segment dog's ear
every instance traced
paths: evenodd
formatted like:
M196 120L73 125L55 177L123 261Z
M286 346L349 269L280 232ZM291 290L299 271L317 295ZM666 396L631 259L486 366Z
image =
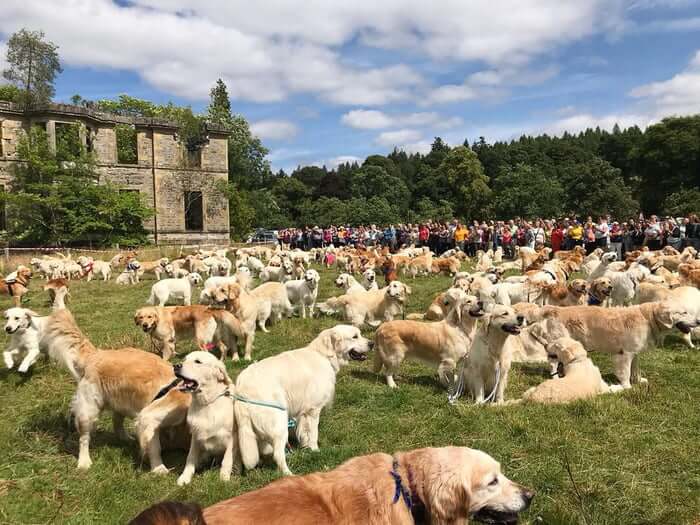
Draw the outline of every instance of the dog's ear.
M431 482L427 488L426 503L430 516L440 523L466 523L471 499L471 472L469 468L460 468L458 473L452 468L442 465L443 468L436 472L431 472Z
M217 364L217 380L227 385L231 385L232 381L229 376L223 362L219 361Z
M662 303L658 303L655 310L655 317L657 322L663 326L668 329L672 328L674 324L671 310L668 305Z
M32 317L40 317L40 314L30 309L26 309L25 312L25 314L30 321Z
M409 286L404 284L404 288L405 292L407 295L411 295L412 294L412 290Z

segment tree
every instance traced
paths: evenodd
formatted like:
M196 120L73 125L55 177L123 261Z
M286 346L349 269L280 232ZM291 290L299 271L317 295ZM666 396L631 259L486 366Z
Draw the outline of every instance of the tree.
M493 205L496 216L500 219L510 219L514 217L534 218L539 217L555 217L561 215L564 202L564 190L556 179L546 176L540 171L526 164L520 163L514 167L502 165L501 172L493 182Z
M21 90L17 87L11 84L4 84L0 86L0 101L7 101L17 103L21 103L22 94Z
M672 193L664 199L662 209L663 213L677 217L683 216L685 217L691 214L700 214L700 190L696 188L684 189L680 191Z
M92 243L107 245L118 243L129 245L144 244L148 238L142 222L153 215L152 210L145 205L138 194L130 192L120 192L118 187L99 183L92 156L82 149L76 153L58 141L55 155L49 148L46 133L42 128L34 127L19 142L18 153L23 162L14 164L12 170L12 191L3 195L7 206L8 222L7 227L10 238L19 244L44 245L56 245Z
M208 118L211 122L223 125L229 125L232 119L231 108L227 87L222 79L218 79L215 85L210 91L210 103L207 110Z
M6 59L9 67L3 71L3 77L21 89L20 103L27 109L49 103L55 92L54 83L56 75L62 71L56 45L44 40L45 34L41 31L29 31L24 28L10 36L7 45L7 54Z
M490 204L492 192L488 185L488 180L484 173L480 162L475 152L463 146L459 146L449 151L440 165L438 170L445 179L446 184L453 196L453 200L456 204L456 213L467 219L481 219L490 215Z

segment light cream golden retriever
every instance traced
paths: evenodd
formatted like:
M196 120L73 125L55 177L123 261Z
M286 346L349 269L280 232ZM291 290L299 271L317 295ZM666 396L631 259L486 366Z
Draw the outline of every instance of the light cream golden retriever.
M325 301L327 311L332 311L341 313L343 319L358 327L362 327L365 323L376 328L381 322L390 321L403 312L403 306L411 292L411 288L399 281L393 281L387 286L378 290L361 293L350 293L334 298L330 298Z
M477 318L483 315L482 305L475 296L469 296L459 290L460 295L444 321L428 323L410 320L396 320L382 324L377 330L374 337L375 350L374 359L374 373L380 373L383 369L388 387L397 388L393 376L397 373L401 363L407 358L419 360L438 368L438 375L442 384L448 387L454 384L456 365L468 354L476 328Z
M244 340L244 355L246 360L251 360L256 328L256 324L266 333L265 322L270 317L272 310L271 302L263 298L253 296L237 283L230 283L215 288L211 293L212 304L223 306L238 319L242 336ZM280 283L267 283L271 285Z
M204 515L207 525L262 524L268 525L309 524L340 525L412 525L416 523L449 524L467 524L471 518L491 524L515 524L519 513L527 509L534 496L534 492L506 478L501 471L500 464L484 452L464 447L421 448L391 455L380 453L353 458L331 471L281 479L261 488L205 508Z
M465 383L476 403L480 404L490 401L497 403L503 403L511 364L511 347L505 344L508 338L519 333L524 324L524 315L516 313L512 307L501 305L495 305L490 313L485 316L483 322L477 330L466 365L463 372Z
M621 391L622 387L618 385L609 385L603 380L599 370L588 356L584 347L577 341L568 337L563 337L548 345L547 350L549 358L553 361L562 364L564 377L555 377L527 390L523 395L522 401L530 401L544 403L564 403L580 399L594 397L601 394Z
M664 301L674 301L686 309L691 315L695 315L697 319L700 319L700 289L689 286L685 286L672 289L669 289L661 285L650 283L640 283L636 291L636 302L640 304L651 302ZM696 327L690 332L683 334L683 338L686 344L691 348L695 348L692 338L700 339L700 327Z
M411 320L420 320L439 321L443 320L454 305L469 289L469 282L465 279L460 279L453 287L444 292L439 293L434 299L424 314L415 313L406 315L406 319Z
M72 374L77 382L77 387L71 406L71 410L79 436L79 446L78 469L88 469L92 463L89 451L91 433L102 411L108 409L112 411L115 434L126 440L127 435L124 426L124 419L136 417L143 407L150 403L161 389L175 380L172 367L156 355L134 348L124 348L116 350L99 350L85 337L76 324L72 314L67 310L57 310L48 317L42 337L42 345L53 359L63 364ZM160 462L160 446L158 442L158 453L154 460ZM183 421L176 421L172 424L177 424Z
M213 455L223 455L220 473L220 480L228 482L234 467L234 463L238 458L233 409L234 402L232 384L223 363L207 352L198 351L188 354L182 363L174 366L175 376L181 381L177 389L191 395L192 400L187 413L187 423L191 436L191 443L184 470L177 480L177 484L181 486L190 483L197 467L202 460Z
M350 360L364 360L372 344L354 326L338 325L323 331L306 347L281 353L254 363L240 373L236 382L236 400L234 410L238 432L239 446L243 464L248 469L254 469L259 461L261 451L271 453L279 469L286 474L291 474L286 462L285 451L289 433L288 422L290 418L296 419L296 435L301 446L314 450L318 450L318 428L321 411L334 399L336 375L340 368Z
M639 369L639 353L656 347L665 336L675 329L687 334L698 325L697 317L690 314L684 306L671 301L664 301L635 306L603 309L591 306L555 307L546 305L536 313L540 318L548 320L547 331L552 339L568 335L581 343L589 351L598 351L612 354L616 376L624 388L630 388L632 383L647 383L646 379L641 377Z

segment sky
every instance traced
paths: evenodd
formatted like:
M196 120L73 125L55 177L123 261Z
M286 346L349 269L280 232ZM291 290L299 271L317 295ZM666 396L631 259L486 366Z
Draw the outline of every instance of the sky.
M596 125L610 130L615 123L644 127L667 116L700 113L700 0L351 0L130 0L3 0L0 9L0 68L4 66L6 40L19 28L40 29L58 46L64 70L56 82L56 100L67 101L76 93L87 99L113 98L123 93L157 102L173 101L203 112L217 77L227 82L234 112L243 114L270 151L269 158L275 170L311 164L333 167L341 162L365 159L368 154L386 154L396 147L412 152L426 152L437 135L453 145L484 137L490 142L515 138L523 134L575 132Z

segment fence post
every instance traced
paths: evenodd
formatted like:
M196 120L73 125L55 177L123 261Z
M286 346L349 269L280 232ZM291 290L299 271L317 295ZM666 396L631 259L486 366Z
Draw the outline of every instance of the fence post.
M10 251L9 247L5 247L4 251L5 255L6 262L9 264L10 252Z

